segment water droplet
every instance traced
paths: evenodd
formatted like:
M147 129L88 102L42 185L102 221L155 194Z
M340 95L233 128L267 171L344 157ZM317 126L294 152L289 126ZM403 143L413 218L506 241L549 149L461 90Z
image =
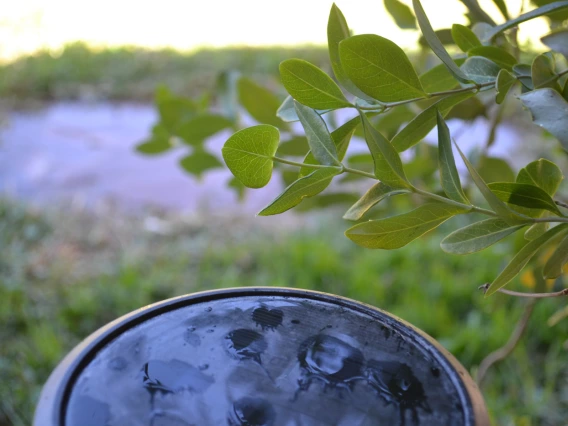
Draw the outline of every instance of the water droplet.
M246 397L235 402L228 416L228 426L270 426L274 425L276 416L274 408L265 399Z
M435 367L431 367L431 372L434 377L438 378L440 376L440 372L439 368Z
M335 337L326 335L317 335L309 338L301 344L298 355L302 376L299 382L299 388L296 395L301 391L308 389L314 380L322 381L326 387L338 387L351 390L354 382L363 378L363 371L364 357L360 350L350 345Z
M264 330L270 329L274 330L282 324L284 314L282 310L278 309L269 309L265 307L261 307L254 310L252 316L253 321Z

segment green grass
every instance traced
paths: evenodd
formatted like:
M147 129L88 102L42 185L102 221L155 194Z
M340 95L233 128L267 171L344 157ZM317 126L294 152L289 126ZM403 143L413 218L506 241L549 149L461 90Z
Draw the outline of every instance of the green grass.
M270 84L276 89L278 85L273 82L278 75L278 66L281 61L294 57L308 60L330 71L326 48L312 46L288 48L271 47L263 48L238 48L206 49L191 53L184 53L170 49L152 50L136 47L121 47L98 50L81 43L67 45L57 57L45 50L0 66L0 98L22 101L38 100L43 101L76 99L152 101L156 85L165 84L176 94L193 97L202 95L214 87L217 75L224 70L237 70L259 81Z
M407 320L439 340L473 373L482 358L507 340L522 309L524 301L500 295L487 300L475 290L478 285L492 279L506 261L506 253L501 246L468 257L450 256L439 251L439 234L416 242L401 250L389 252L364 250L353 245L338 232L344 224L323 218L317 227L296 227L295 231L258 229L261 219L231 220L220 218L163 218L172 233L158 236L145 230L143 218L126 217L112 212L100 215L63 209L39 213L10 202L0 202L0 388L0 425L22 426L29 424L42 384L63 355L94 330L121 315L155 301L200 290L248 285L309 288L342 295L375 305ZM546 300L538 303L525 338L510 357L489 372L483 391L496 425L560 425L568 416L568 377L565 367L568 320L550 328L546 320L566 302L562 300Z

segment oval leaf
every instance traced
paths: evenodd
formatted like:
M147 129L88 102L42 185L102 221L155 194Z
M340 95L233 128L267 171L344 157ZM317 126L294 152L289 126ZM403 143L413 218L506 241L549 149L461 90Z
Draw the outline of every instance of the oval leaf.
M533 83L535 89L544 88L548 87L557 90L559 87L557 81L558 77L554 71L554 63L548 54L541 54L534 59L531 68L531 75Z
M235 177L239 179L244 185L250 188L259 188L264 186L270 181L273 167L273 157L277 149L280 135L278 129L270 125L258 125L238 131L227 140L222 150L223 157L228 167Z
M496 64L501 68L508 69L506 70L511 71L513 66L517 64L517 61L514 56L513 56L503 49L495 46L480 46L470 49L467 53L469 57L476 56L484 57L490 60Z
M347 76L340 61L339 46L340 42L350 37L350 33L348 25L344 16L339 8L333 3L330 12L327 29L328 48L331 65L335 75L340 84L348 91L358 97L370 101L372 99L355 86L351 80Z
M541 248L552 238L559 234L564 233L568 230L568 225L558 225L537 238L529 242L520 250L500 274L491 284L486 292L486 297L492 295L509 282L519 273L534 255Z
M529 90L533 90L534 88L531 75L531 66L527 64L518 64L513 67L513 72L517 77L517 78L525 88Z
M539 187L552 197L556 192L563 179L563 174L559 167L551 161L544 159L540 159L530 163L519 171L516 181L519 183L524 183L534 185Z
M374 165L374 173L377 178L384 183L394 188L409 188L410 186L406 178L403 168L401 159L395 149L387 139L373 127L365 115L361 112L361 118L363 125L365 139L373 159Z
M453 24L451 31L452 32L452 36L456 44L463 52L467 52L471 49L482 45L477 37L471 29L462 25L458 24Z
M480 251L494 244L514 232L523 227L525 225L511 225L499 218L491 218L477 222L455 231L442 240L441 247L447 253L463 255Z
M454 95L451 95L441 99L424 110L419 114L395 135L391 142L394 147L398 152L402 152L415 145L423 139L436 126L437 120L437 114L438 110L444 118L454 106L474 95L471 91Z
M338 86L329 76L316 66L306 61L299 59L289 59L281 63L279 68L283 85L291 96L297 101L309 107L316 109L333 109L345 107L350 105Z
M537 186L522 183L500 182L497 182L488 184L489 189L501 200L507 203L527 208L547 210L560 216L562 215L557 206L549 195L542 189Z
M448 70L444 64L439 64L419 76L423 88L426 93L432 93L445 91L454 89L460 85L452 74ZM458 66L462 65L466 58L458 58L454 60Z
M568 59L568 29L559 29L541 38L542 42L551 49L562 54Z
M295 101L295 106L296 112L305 131L310 149L313 154L315 159L321 164L326 165L342 165L337 156L337 150L325 123L321 117L314 110Z
M492 192L484 181L472 165L461 151L458 145L454 143L456 148L467 168L475 184L478 188L483 196L496 213L503 219L510 224L517 224L524 223L530 220L530 218L516 212L511 209Z
M347 237L357 244L366 248L377 249L396 249L402 247L431 230L434 229L453 216L459 214L467 213L469 210L455 206L439 203L431 203L420 206L416 209L404 214L384 219L368 221L354 226L348 229L345 233Z
M438 143L438 161L440 172L441 185L444 191L449 198L460 203L469 204L469 202L463 191L460 181L453 154L452 146L449 129L441 114L437 111Z
M504 100L507 94L510 89L514 84L516 82L516 78L510 73L506 69L501 69L497 77L496 84L496 103L501 104Z
M220 115L207 114L203 114L191 118L182 124L176 134L186 143L195 146L200 146L205 139L224 129L233 125L232 121Z
M458 81L469 84L470 80L458 66L454 62L435 33L429 21L419 0L413 0L413 7L421 30L428 44L432 50L445 65Z
M305 198L315 196L324 190L331 182L334 176L342 172L340 168L329 167L318 169L306 176L294 182L284 190L285 191L257 215L264 216L279 214L288 210L296 206Z
M281 104L278 98L271 92L267 89L259 85L247 78L240 78L237 85L239 98L241 104L254 120L260 123L266 123L283 129L287 129L288 125L275 115Z
M381 182L377 182L344 214L343 219L355 221L359 220L368 210L386 198L395 195L406 193L410 193L411 191L404 189L394 189Z
M331 137L337 149L338 160L342 161L345 155L354 132L356 128L361 122L360 117L356 116L332 132ZM304 159L303 164L320 164L315 158L310 150ZM312 172L314 169L307 167L301 167L299 175L300 177L305 176Z
M410 8L406 5L398 0L384 0L384 4L385 8L394 20L398 27L402 29L417 29L416 19Z
M185 157L180 160L180 165L184 170L190 174L194 175L199 178L205 171L222 166L221 162L214 156L204 151L201 150L197 150L190 155Z
M557 278L562 275L564 263L565 265L568 260L568 237L565 237L558 246L543 268L543 277L547 279L552 279Z
M469 58L468 58L460 68L466 73L469 78L479 84L489 83L495 81L500 70L499 66L492 61L484 57L478 56L474 56Z
M153 155L160 154L167 151L171 149L173 145L172 144L169 138L162 138L152 137L152 138L136 146L136 150L140 153L147 155Z
M563 148L568 151L568 102L555 90L548 88L542 88L523 94L519 97L523 103L530 111L534 122L545 129L557 138L560 142Z
M425 97L424 93L415 70L403 50L393 42L377 35L368 34L354 36L342 41L339 46L340 57L343 68L351 81L366 94L382 102L393 102Z

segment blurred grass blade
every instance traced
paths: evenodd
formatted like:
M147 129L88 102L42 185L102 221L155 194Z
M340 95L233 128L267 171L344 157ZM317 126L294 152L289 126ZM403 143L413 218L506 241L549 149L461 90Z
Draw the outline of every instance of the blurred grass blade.
M545 265L543 269L543 277L547 279L552 279L557 278L562 275L563 271L563 267L568 260L568 237L565 237L560 243L554 252Z
M360 113L361 118L363 125L365 139L373 159L374 165L374 173L377 178L385 184L394 188L407 188L411 187L404 173L402 162L398 154L390 142L380 133L375 129L364 114Z
M279 68L283 85L291 96L297 101L306 106L316 109L333 109L351 106L335 82L324 72L314 65L306 61L299 59L289 59L281 63Z
M344 234L354 242L362 247L374 249L385 249L390 250L402 247L431 230L434 229L450 218L458 214L466 213L470 210L451 205L439 203L431 203L420 206L416 209L404 214L383 219L374 220L355 225L347 230Z
M424 110L414 118L394 136L391 142L394 147L398 152L402 152L417 144L436 126L437 120L437 111L444 117L449 113L454 106L475 95L471 92L466 92L444 97Z
M296 206L305 198L315 196L324 190L331 182L334 176L341 173L341 169L337 167L330 167L315 170L311 174L299 179L286 188L282 194L261 211L257 215L264 216L273 215L282 213Z
M382 102L395 102L425 97L420 81L413 66L402 49L390 40L373 34L366 34L351 37L342 41L339 45L340 58L343 69L351 81L366 94Z
M305 106L295 101L295 109L306 134L311 151L318 162L323 165L342 165L337 156L337 149L333 141L325 123L321 117L311 108Z
M244 185L250 188L259 188L264 186L271 180L273 165L273 157L277 150L280 136L278 129L274 126L263 124L243 129L237 132L228 139L222 149L222 155L228 167L235 177L239 179Z
M472 178L472 179L486 200L496 213L503 219L510 224L518 224L530 221L530 218L517 213L512 210L492 192L472 165L461 151L458 145L454 143Z
M413 0L413 8L421 30L429 46L439 59L446 65L448 69L455 77L459 81L463 83L470 83L470 80L455 63L445 49L443 45L436 35L419 0Z
M470 204L462 189L458 172L456 167L452 149L452 145L450 137L450 133L448 127L439 111L437 111L438 143L438 160L441 184L444 191L449 198L455 201L466 204Z
M344 214L343 219L354 221L361 219L366 212L384 199L394 195L412 192L406 189L394 189L381 182L377 182Z
M529 261L536 253L540 249L552 238L562 233L568 232L568 225L562 224L551 229L539 237L529 242L522 248L494 281L490 285L486 293L486 297L492 295L509 282L524 268Z
M480 251L494 244L514 232L523 227L525 225L511 225L499 218L490 218L469 225L453 232L441 241L441 249L447 253L463 255Z
M559 1L557 2L551 3L533 10L508 21L500 25L494 27L491 31L486 34L485 39L486 41L490 41L497 35L501 33L506 30L516 26L519 24L527 21L550 13L561 9L568 8L568 1Z

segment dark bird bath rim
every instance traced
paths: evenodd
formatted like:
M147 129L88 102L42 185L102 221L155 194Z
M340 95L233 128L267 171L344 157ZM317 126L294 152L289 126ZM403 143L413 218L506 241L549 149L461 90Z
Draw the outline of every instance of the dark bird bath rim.
M446 373L455 389L464 413L464 424L470 426L489 426L488 416L483 398L476 384L462 365L444 348L430 336L405 321L375 307L343 297L325 293L300 289L269 287L246 287L205 291L177 297L147 306L125 315L98 329L73 349L60 363L50 376L42 391L35 415L34 426L65 426L66 413L73 390L82 373L102 350L126 332L158 316L189 306L232 299L257 297L301 300L331 304L341 309L368 316L379 323L386 324L402 336L405 341L410 341L414 346L427 351L437 365ZM268 332L278 326L281 317L270 318L266 326ZM264 305L255 311L261 314L267 314Z

